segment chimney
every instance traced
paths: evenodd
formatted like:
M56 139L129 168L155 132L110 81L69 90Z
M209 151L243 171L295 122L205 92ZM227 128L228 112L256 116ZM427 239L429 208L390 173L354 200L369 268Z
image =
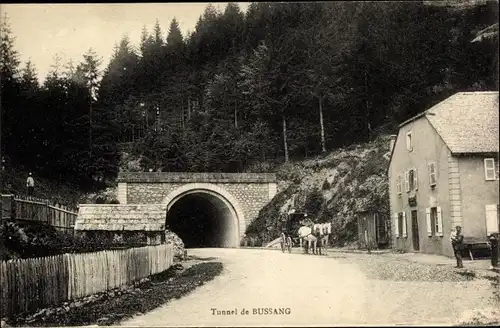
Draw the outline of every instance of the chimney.
M390 138L390 143L389 152L392 152L393 148L394 147L397 136L398 135L391 135Z

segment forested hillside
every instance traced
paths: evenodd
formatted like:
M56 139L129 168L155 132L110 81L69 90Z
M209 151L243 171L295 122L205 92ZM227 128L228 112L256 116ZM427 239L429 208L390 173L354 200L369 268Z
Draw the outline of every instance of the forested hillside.
M496 0L465 7L430 6L418 1L391 2L251 3L246 13L231 2L222 13L209 4L191 34L182 35L177 21L163 22L159 16L153 31L143 30L141 44L133 45L126 35L117 42L112 60L102 72L99 68L102 60L91 50L83 56L81 63L54 63L53 69L43 84L39 84L33 63L20 63L14 36L9 30L8 20L2 19L1 60L2 143L11 165L21 164L46 177L62 179L88 189L102 187L117 176L120 158L120 146L128 145L132 157L139 158L141 170L186 171L267 171L288 160L308 158L349 144L370 141L376 129L393 129L396 124L460 90L498 90L498 37L471 43L479 31L499 21ZM163 33L163 26L168 26L168 33Z

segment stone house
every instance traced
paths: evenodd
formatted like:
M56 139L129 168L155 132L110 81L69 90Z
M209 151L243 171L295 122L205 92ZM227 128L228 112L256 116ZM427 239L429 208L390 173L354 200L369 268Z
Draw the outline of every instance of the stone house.
M391 154L388 172L392 230L392 246L397 249L452 256L453 252L449 239L452 230L456 225L461 225L465 240L485 242L489 234L499 230L498 210L499 196L499 114L498 92L459 92L427 110L400 124L398 133L391 141Z

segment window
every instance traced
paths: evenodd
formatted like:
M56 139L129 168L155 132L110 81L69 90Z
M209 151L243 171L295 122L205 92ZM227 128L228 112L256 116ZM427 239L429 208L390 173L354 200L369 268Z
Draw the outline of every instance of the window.
M437 181L436 174L436 164L434 163L430 163L428 164L429 178L430 186L432 187L436 185Z
M486 158L485 160L484 158L485 175L485 179L488 180L496 180L496 170L494 158Z
M416 169L411 169L405 173L405 188L406 192L409 192L413 190L417 190L418 188L417 177L417 173Z
M418 189L417 176L417 171L416 169L412 169L408 171L408 187L407 191L417 190Z
M435 236L443 236L442 223L442 217L441 208L439 207L434 207L426 209L427 225L428 236L430 237L434 235Z
M397 193L400 194L402 193L402 178L401 174L398 174L396 179L397 185Z
M406 134L406 143L407 149L408 151L412 151L413 147L412 142L412 133L411 131Z
M399 213L395 213L394 217L395 221L395 235L397 238L401 237L406 238L407 236L407 230L406 217L405 212L401 212Z

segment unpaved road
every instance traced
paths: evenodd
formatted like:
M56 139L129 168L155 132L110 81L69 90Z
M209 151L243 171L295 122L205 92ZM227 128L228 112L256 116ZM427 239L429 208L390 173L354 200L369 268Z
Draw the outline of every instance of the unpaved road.
M364 325L411 325L418 324L447 325L455 323L458 316L466 309L486 305L484 295L488 294L489 284L482 282L444 282L376 280L367 276L359 266L345 258L282 253L278 251L241 249L191 249L188 254L203 257L214 256L224 264L224 271L220 276L181 299L172 301L156 310L123 322L121 326L301 326ZM262 314L254 313L258 308L287 309L285 314ZM213 310L234 311L238 314L217 315ZM241 310L248 310L248 314L241 314Z

